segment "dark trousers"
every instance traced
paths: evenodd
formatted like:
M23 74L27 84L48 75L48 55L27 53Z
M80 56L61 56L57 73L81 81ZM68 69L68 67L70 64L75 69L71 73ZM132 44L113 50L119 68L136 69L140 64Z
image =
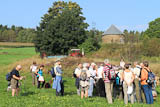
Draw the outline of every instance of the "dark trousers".
M56 91L56 96L59 96L61 94L63 97L64 93L64 84L62 80L61 83L61 91L59 92Z
M45 83L45 81L42 82L38 80L40 78L38 77L37 76L37 81L38 85L37 88L40 88L40 85L42 89L43 88ZM42 84L41 85L41 83L42 83Z
M113 88L114 86L113 90L113 94L114 98L123 99L123 95L124 97L123 93L123 89L122 85L118 85L114 84Z
M78 78L76 78L75 85L77 88L78 90L80 87L80 79Z
M98 95L98 96L102 97L106 97L105 89L105 85L103 79L101 78L97 80L96 83L96 88Z
M152 91L152 87L149 85L144 85L142 86L143 88L146 100L146 103L149 104L153 104L153 98Z

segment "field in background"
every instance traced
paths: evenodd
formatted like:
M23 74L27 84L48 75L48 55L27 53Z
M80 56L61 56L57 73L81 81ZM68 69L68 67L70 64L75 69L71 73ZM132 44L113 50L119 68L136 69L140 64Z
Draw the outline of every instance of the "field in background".
M34 47L34 44L32 43L26 43L12 42L0 42L0 47L30 47ZM0 49L1 49L2 48L0 48Z
M28 48L1 48L0 51L0 81L0 98L1 104L0 102L0 107L13 107L13 105L17 107L47 107L53 107L51 106L60 107L104 107L108 106L113 107L111 106L118 107L123 107L125 106L123 102L123 100L116 99L114 100L114 104L110 105L107 103L105 98L101 98L96 96L95 97L81 100L79 95L78 97L76 94L76 88L74 84L75 80L76 79L72 78L72 74L78 62L103 62L104 59L102 57L101 59L96 57L88 58L89 57L79 58L71 58L73 57L64 58L62 64L64 72L63 77L65 88L65 95L62 97L56 97L55 94L55 90L51 89L38 89L32 85L31 81L32 83L31 75L29 70L29 66L31 65L33 61L35 61L39 64L45 64L45 70L44 76L47 83L51 80L51 76L46 72L54 65L55 59L40 59L39 55L35 53L34 48L30 48L26 47ZM7 72L8 72L16 66L17 64L21 64L23 68L20 74L26 76L26 80L21 81L22 85L21 86L21 91L20 96L16 97L15 98L11 97L11 92L7 92L6 90L7 86L7 81L5 80L5 76ZM129 104L127 107L135 106L140 107L145 107L148 105L144 104L139 104L135 103L134 105ZM160 104L160 98L159 96L155 102L154 107L158 107ZM116 64L120 63L112 59L111 63ZM150 65L158 69L157 66L160 64L154 65L157 63ZM160 88L157 88L158 92L160 92Z
M17 61L21 60L22 59L29 58L34 55L36 55L35 48L31 47L28 47L24 48L0 48L0 66L7 66L8 64L15 63Z

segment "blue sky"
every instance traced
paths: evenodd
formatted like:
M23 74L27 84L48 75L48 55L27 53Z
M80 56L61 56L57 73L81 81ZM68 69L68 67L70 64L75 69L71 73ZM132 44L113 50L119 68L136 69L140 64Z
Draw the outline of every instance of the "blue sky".
M160 17L160 8L159 3L160 5L160 0L71 0L78 3L83 9L83 16L87 17L86 18L86 22L90 25L89 29L93 28L91 27L97 27L95 28L103 31L105 30L112 24L116 25L120 30L128 29L129 30L136 30L141 31L147 29L148 25L149 22L159 17ZM52 3L57 0L0 0L0 24L11 26L12 25L27 27L34 28L39 25L42 16L47 12L48 8L52 6ZM69 0L64 0L67 1Z

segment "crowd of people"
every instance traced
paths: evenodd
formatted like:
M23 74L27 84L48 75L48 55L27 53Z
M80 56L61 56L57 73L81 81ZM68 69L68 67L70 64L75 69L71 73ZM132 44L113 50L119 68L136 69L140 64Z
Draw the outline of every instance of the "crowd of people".
M101 97L106 97L108 104L112 104L116 98L123 99L125 104L128 104L129 101L132 104L136 102L141 103L153 104L154 100L153 101L152 89L155 88L155 75L151 72L153 71L149 68L149 64L146 60L142 63L134 62L133 67L132 66L132 65L121 60L119 65L111 65L109 59L105 59L103 63L99 64L91 63L79 63L73 74L73 75L76 79L75 86L76 84L77 90L77 95L80 95L83 100L84 96L85 98L89 97L93 97L93 93L94 93L94 89L96 90L96 94L94 94L95 95L97 95Z
M129 103L127 102L131 102L132 104L136 102L141 103L153 104L154 101L153 98L152 90L155 86L155 75L151 72L153 71L149 68L149 64L146 60L142 63L134 62L133 67L132 65L121 60L119 65L111 65L109 59L105 59L103 63L95 64L97 63L79 63L77 67L73 73L73 76L76 78L75 83L77 90L77 95L81 96L81 99L89 97L93 97L95 95L102 97L106 97L107 103L112 104L116 98L123 99L124 99L124 103L127 104ZM57 60L55 64L52 68L50 72L52 76L53 80L52 79L53 83L52 88L56 90L56 96L62 95L63 97L64 93L64 86L62 78L62 68L61 61ZM44 86L50 88L50 83L46 83L43 74L44 65L37 66L36 62L32 62L34 63L30 66L30 71L32 75L32 84L37 86L37 88L43 88ZM18 95L19 91L19 80L25 79L25 77L24 76L20 76L19 72L22 68L22 65L18 65L10 72L10 76L7 77L7 80L10 80L10 84L12 91L12 96Z

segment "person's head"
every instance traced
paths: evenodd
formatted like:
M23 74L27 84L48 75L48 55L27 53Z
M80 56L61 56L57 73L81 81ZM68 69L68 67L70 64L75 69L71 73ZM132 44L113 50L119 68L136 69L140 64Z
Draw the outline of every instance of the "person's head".
M61 63L61 61L57 61L57 64L60 65Z
M148 61L144 61L143 63L144 67L149 67L149 62Z
M41 66L40 64L40 66L41 71L44 67L43 63Z
M145 67L144 66L144 64L142 63L140 63L141 68Z
M103 67L104 65L105 64L100 64L100 67Z
M82 63L78 63L78 68L82 68L82 66L83 68Z
M98 66L96 64L93 69L96 70L98 70Z
M37 64L34 60L33 63L33 65L36 65Z
M88 70L88 63L83 63L83 68L87 68Z
M56 60L56 65L60 65L61 64L61 60L59 59Z
M104 64L109 64L109 59L105 59L104 62Z
M16 68L16 70L20 71L22 68L22 66L21 65L17 65Z
M126 64L124 65L125 69L129 69L129 64Z
M97 65L95 63L91 63L91 65L93 68Z
M124 62L124 59L122 57L120 61L123 62Z
M136 60L134 63L135 68L138 64L138 62Z

